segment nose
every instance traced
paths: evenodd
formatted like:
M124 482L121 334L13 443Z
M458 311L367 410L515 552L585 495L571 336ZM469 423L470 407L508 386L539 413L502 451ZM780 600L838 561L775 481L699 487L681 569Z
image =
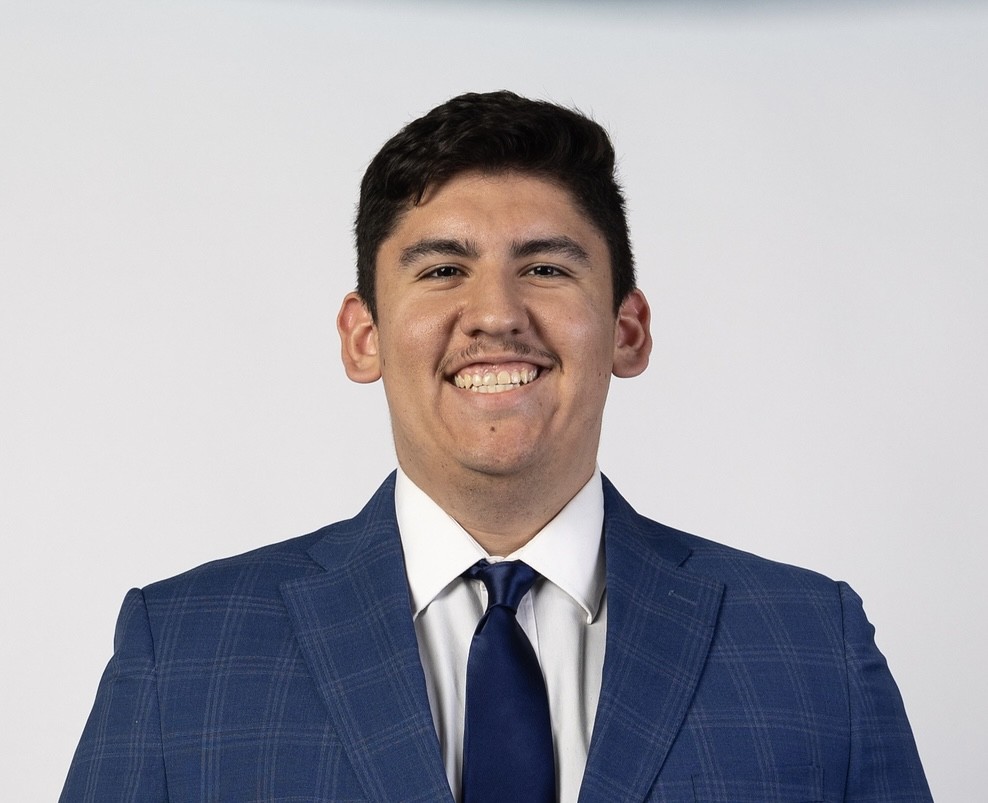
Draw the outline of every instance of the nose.
M483 334L500 337L519 334L529 327L529 318L522 291L516 279L506 273L492 271L474 277L467 291L467 296L459 318L459 326L464 333L472 337Z

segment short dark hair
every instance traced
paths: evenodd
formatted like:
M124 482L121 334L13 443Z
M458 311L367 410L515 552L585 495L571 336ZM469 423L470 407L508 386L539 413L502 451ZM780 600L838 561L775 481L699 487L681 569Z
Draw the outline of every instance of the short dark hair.
M375 286L376 260L381 244L393 231L402 215L412 206L420 202L427 189L438 187L459 173L475 170L488 173L516 170L551 180L569 191L580 209L603 235L610 251L614 311L635 286L634 262L628 232L623 194L615 176L615 153L604 128L580 112L546 101L532 100L507 91L485 93L467 93L451 99L405 126L380 149L363 175L355 226L357 257L357 290L375 320L377 315Z

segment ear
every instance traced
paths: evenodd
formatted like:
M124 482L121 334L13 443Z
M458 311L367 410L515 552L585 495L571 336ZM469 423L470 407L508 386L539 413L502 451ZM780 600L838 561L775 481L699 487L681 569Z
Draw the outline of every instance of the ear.
M633 377L642 373L647 366L652 347L652 340L650 332L650 309L644 294L636 288L624 299L619 308L615 325L615 342L613 372L615 376L623 378Z
M343 300L337 319L337 327L341 340L341 357L347 376L353 381L361 383L372 383L381 377L378 338L378 330L364 301L356 292L350 292Z

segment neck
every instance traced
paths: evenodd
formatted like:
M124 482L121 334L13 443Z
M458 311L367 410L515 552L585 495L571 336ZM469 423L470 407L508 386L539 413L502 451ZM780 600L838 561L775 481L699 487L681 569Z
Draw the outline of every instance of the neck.
M546 473L535 479L485 474L473 474L470 481L456 483L430 483L428 479L415 476L403 467L409 477L480 544L490 555L505 556L519 549L531 540L582 488L591 477L595 468L592 464L588 470L579 473L573 472L563 481L550 485L545 482Z

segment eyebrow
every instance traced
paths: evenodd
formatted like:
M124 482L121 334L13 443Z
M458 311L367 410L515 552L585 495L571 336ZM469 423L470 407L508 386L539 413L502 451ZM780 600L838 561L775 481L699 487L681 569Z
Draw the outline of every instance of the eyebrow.
M465 258L477 258L480 254L475 245L469 241L465 241L443 238L425 238L402 250L399 260L399 265L405 268L424 256L449 256Z
M578 243L568 236L562 235L551 237L527 240L513 244L511 251L513 258L525 258L543 255L555 255L564 256L585 264L590 264L590 257L586 250Z
M564 235L536 238L512 243L510 251L512 258L518 259L529 258L542 255L555 255L564 256L584 264L589 264L591 260L587 251L576 240ZM425 238L403 249L399 258L399 266L408 267L423 257L444 256L475 259L481 255L475 243L469 240L463 241L450 238Z

